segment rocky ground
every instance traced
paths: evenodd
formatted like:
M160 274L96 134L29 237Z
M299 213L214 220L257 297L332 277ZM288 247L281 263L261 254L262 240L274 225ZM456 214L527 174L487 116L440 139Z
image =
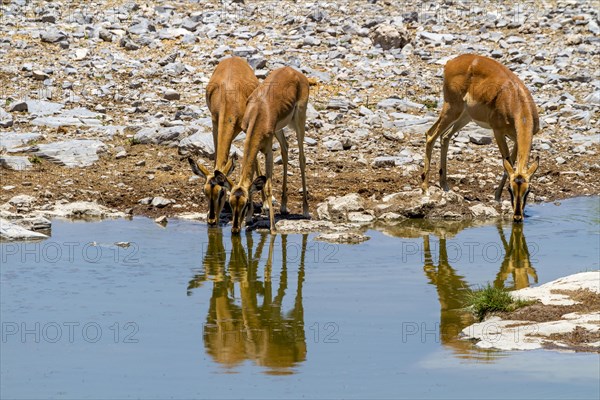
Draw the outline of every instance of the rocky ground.
M206 212L206 201L183 156L192 153L210 166L212 154L210 117L204 98L205 87L216 64L225 56L236 55L247 58L261 80L272 70L284 65L294 66L311 78L311 90L306 143L311 210L314 218L358 222L405 217L486 218L507 212L508 206L493 203L493 192L502 173L500 154L490 131L469 125L452 141L449 153L449 172L452 191L444 194L434 187L430 196L423 198L419 191L425 135L441 108L442 67L448 59L465 51L490 56L510 67L530 89L540 112L541 130L534 139L533 156L539 155L542 163L535 177L530 201L544 201L600 193L598 150L600 146L600 34L598 9L593 2L562 1L510 3L443 1L436 2L350 1L324 2L293 1L174 1L157 4L117 0L102 2L6 0L0 1L0 207L3 217L17 221L32 211L58 212L71 202L92 202L124 213L171 217L184 212ZM300 211L301 199L296 143L291 135L290 204L292 212ZM281 180L281 169L276 167L276 194ZM439 154L436 147L432 169L436 172ZM234 145L242 149L243 134Z
M515 298L537 302L536 303L509 313L491 316L484 321L465 328L462 333L463 338L476 341L477 347L505 350L527 350L545 348L560 350L596 352L600 353L600 271L590 271L564 277L537 287L521 289L510 293Z

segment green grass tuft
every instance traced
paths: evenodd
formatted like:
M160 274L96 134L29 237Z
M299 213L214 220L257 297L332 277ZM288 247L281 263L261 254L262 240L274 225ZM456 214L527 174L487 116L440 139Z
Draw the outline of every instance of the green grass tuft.
M532 302L530 301L514 299L510 294L508 290L504 288L497 288L492 286L488 283L486 287L482 289L470 292L467 297L467 308L471 310L480 321L483 320L486 315L493 312L510 312L522 307L532 304Z

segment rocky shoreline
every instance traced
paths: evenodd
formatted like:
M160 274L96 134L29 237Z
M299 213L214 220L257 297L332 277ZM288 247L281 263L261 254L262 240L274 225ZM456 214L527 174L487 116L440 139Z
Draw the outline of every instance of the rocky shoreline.
M493 193L503 171L492 133L471 123L455 137L448 152L450 193L432 187L429 197L419 191L425 135L439 113L443 63L459 53L472 52L493 57L513 70L528 86L540 111L541 130L534 138L533 155L540 155L541 165L533 180L529 203L600 194L598 152L600 148L600 64L598 13L592 2L558 1L515 9L513 5L444 3L344 1L334 2L268 2L174 1L162 6L115 0L109 4L4 0L0 4L0 217L28 229L47 226L48 221L30 221L64 214L69 207L90 209L65 215L143 215L154 218L203 217L207 207L200 185L182 158L190 154L209 166L213 156L210 115L204 100L205 87L218 60L233 54L247 58L260 80L271 70L284 65L295 66L309 77L311 89L306 142L308 186L312 217L322 229L303 222L279 222L281 226L305 224L304 229L331 231L336 224L362 224L406 218L489 219L503 218L510 208L506 191L501 205L493 201ZM289 195L291 212L299 210L301 195L294 136L290 137ZM274 186L278 198L281 183L280 169L276 165ZM234 151L241 155L243 133L234 143ZM436 146L432 169L440 161Z
M580 273L564 277L537 287L531 287L511 292L511 296L517 299L535 301L536 303L515 311L489 317L482 322L471 325L462 331L462 339L475 341L477 347L485 349L508 350L529 350L546 348L554 350L595 352L600 353L600 270Z

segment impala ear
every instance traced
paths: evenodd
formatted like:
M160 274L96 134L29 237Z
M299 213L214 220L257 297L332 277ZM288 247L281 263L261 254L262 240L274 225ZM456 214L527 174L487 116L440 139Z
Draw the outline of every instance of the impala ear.
M209 175L209 171L203 166L194 161L192 158L188 157L188 161L192 169L193 173L197 175L206 179Z
M530 177L535 173L539 166L539 156L537 156L534 162L531 166L527 171L527 175Z
M267 178L264 176L260 176L255 179L250 188L249 192L252 193L257 191L261 191L266 183Z
M510 162L509 158L507 158L503 160L503 164L506 171L509 175L513 175L514 174L514 170Z
M220 186L224 187L229 190L231 190L232 185L230 180L227 177L227 176L220 171L219 170L215 170L214 175L216 181Z

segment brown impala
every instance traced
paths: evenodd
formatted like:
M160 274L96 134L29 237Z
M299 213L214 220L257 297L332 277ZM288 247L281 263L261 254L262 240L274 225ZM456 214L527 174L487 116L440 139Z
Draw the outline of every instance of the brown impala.
M252 69L244 59L237 57L232 57L221 61L215 70L208 84L206 94L206 100L212 116L213 138L216 155L213 174L190 158L188 160L194 173L205 179L204 192L208 199L209 209L207 220L209 225L216 225L219 221L219 216L226 200L227 191L231 189L232 183L228 177L234 169L233 159L229 157L232 142L242 129L241 124L246 108L247 99L259 83Z
M490 58L469 54L465 54L448 61L444 69L444 104L438 119L426 134L426 151L422 176L422 188L425 193L428 188L428 178L433 147L436 140L441 136L441 153L440 186L447 191L447 155L450 138L472 120L481 127L492 129L503 159L505 171L499 186L495 192L495 201L500 201L502 190L508 175L509 179L508 190L511 196L514 221L521 222L524 216L523 212L529 191L530 179L539 166L539 157L528 167L533 135L539 130L539 120L537 110L529 91L518 77L506 67ZM511 138L514 143L513 149L510 153L506 138Z
M287 178L288 146L282 129L287 126L295 130L299 149L299 159L303 191L303 213L305 217L309 218L305 170L304 139L306 115L309 93L309 82L303 74L289 67L284 67L271 72L265 80L252 94L249 99L242 126L247 135L245 140L241 176L238 184L232 188L229 201L233 212L233 220L232 233L239 233L247 213L253 192L264 189L266 202L269 207L270 225L271 233L276 234L272 196L273 153L272 148L273 137L276 137L280 144L283 164L283 182L281 208L281 214L287 214ZM266 176L261 176L252 182L252 174L257 163L257 156L259 151L265 154L265 164Z

